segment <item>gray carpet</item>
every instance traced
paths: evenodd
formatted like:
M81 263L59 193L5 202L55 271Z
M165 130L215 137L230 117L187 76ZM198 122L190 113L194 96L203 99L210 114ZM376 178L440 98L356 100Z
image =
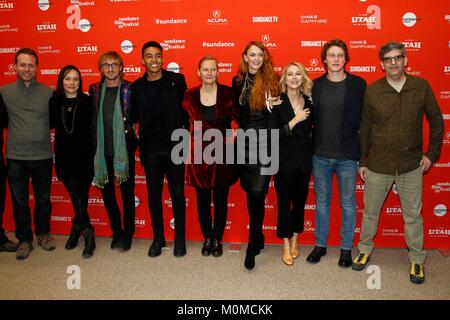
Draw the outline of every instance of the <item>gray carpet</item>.
M408 300L425 299L441 299L450 300L450 259L433 250L428 252L426 267L426 282L420 286L409 282L409 264L406 249L375 249L370 265L377 265L380 269L381 289L368 289L367 281L370 276L366 271L356 272L350 269L338 268L339 248L329 248L328 253L318 265L309 265L305 260L312 247L300 246L300 256L290 268L281 262L281 245L268 245L256 259L256 268L248 272L243 265L246 247L244 244L240 251L228 251L229 244L224 245L224 255L219 258L200 256L201 242L188 242L188 254L182 258L174 257L171 249L164 249L162 255L156 258L146 256L151 240L135 239L131 250L124 253L109 249L111 238L97 238L97 249L93 258L86 260L81 257L83 242L81 238L79 247L71 251L65 251L64 246L67 236L55 236L57 247L54 252L47 252L36 245L29 258L23 261L16 260L14 253L0 253L0 299L188 299L212 299L216 300L245 299L275 300L284 299L404 299ZM80 266L81 275L81 288L69 290L67 286L67 280L71 275L67 273L67 268L72 265Z

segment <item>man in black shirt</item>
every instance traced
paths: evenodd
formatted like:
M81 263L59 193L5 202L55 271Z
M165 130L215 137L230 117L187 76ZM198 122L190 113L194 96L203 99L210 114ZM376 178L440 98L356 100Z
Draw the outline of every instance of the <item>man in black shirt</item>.
M188 118L182 107L182 102L187 85L183 75L168 71L163 69L162 47L158 42L150 41L143 45L142 52L142 62L147 69L145 74L133 83L131 89L132 93L133 117L134 121L139 123L139 146L141 162L144 167L148 191L148 199L154 237L148 253L151 258L161 255L161 250L165 245L162 199L164 176L166 176L172 203L173 214L175 219L175 240L173 254L178 257L184 256L186 252L185 235L185 222L186 208L184 192L184 164L175 164L171 159L171 151L175 143L171 141L172 132L179 128L188 128Z

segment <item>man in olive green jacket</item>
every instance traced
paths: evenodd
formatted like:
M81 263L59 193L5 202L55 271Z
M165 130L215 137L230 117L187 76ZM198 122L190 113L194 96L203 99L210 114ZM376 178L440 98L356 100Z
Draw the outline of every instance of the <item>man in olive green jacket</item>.
M390 42L381 47L379 56L381 65L386 76L367 87L362 112L360 137L362 154L360 163L359 174L365 182L364 209L360 240L358 245L359 253L352 265L353 270L359 271L364 269L374 248L373 239L377 231L380 211L391 186L395 182L402 207L406 243L409 250L409 258L411 263L410 280L414 283L423 283L425 279L424 268L426 253L423 248L423 222L421 214L422 200L422 176L439 156L443 140L444 126L442 114L427 80L405 74L405 68L408 61L403 43ZM424 152L422 147L423 135L423 116L428 120L430 132L428 151Z

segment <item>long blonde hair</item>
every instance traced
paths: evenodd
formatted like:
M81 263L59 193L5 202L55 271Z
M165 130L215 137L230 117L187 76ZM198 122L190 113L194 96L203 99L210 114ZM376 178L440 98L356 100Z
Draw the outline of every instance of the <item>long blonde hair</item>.
M289 62L284 68L282 72L280 81L279 81L281 89L281 92L286 93L287 89L286 82L285 84L287 70L290 66L294 66L298 67L302 74L302 83L299 89L304 94L309 97L311 97L312 93L313 82L309 77L306 69L301 63L297 62Z

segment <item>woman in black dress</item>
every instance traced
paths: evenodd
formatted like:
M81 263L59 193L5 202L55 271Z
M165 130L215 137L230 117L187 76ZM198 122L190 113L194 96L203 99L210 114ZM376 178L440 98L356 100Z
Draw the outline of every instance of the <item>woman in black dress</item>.
M270 129L269 110L273 97L277 97L279 92L278 83L279 77L274 71L269 52L261 42L251 40L243 51L237 77L233 77L233 85L240 109L241 116L239 128L245 135L255 133L258 139L257 143L245 139L244 147L240 148L244 139L240 139L239 130L237 137L237 165L241 186L247 194L247 207L250 220L249 239L244 266L249 270L253 269L255 265L255 257L264 247L263 222L264 218L265 200L271 176L270 174L264 175L262 169L268 166L261 163L260 153L258 149L270 150L270 139L266 139L260 134L267 133L266 137L270 136ZM246 159L244 164L239 163L240 156Z
M63 181L72 201L75 214L70 235L64 247L68 250L74 249L77 245L81 234L85 240L85 246L82 256L87 259L93 255L95 248L95 234L87 211L89 190L93 177L93 160L94 152L92 147L91 128L92 111L91 106L91 98L83 93L81 74L77 67L69 65L62 68L58 77L57 87L49 102L51 126L55 128L55 143L54 147L55 157L55 167L58 178Z
M312 107L312 101L311 94L313 83L308 76L304 66L297 62L291 62L283 70L280 82L282 103L273 107L273 127L280 129L279 160L279 169L274 178L278 207L277 236L283 239L284 243L282 254L282 261L287 265L293 265L294 261L299 255L297 240L298 233L302 232L304 227L304 207L307 199L309 183L312 169L312 155L313 147L311 135L312 121L310 114Z

